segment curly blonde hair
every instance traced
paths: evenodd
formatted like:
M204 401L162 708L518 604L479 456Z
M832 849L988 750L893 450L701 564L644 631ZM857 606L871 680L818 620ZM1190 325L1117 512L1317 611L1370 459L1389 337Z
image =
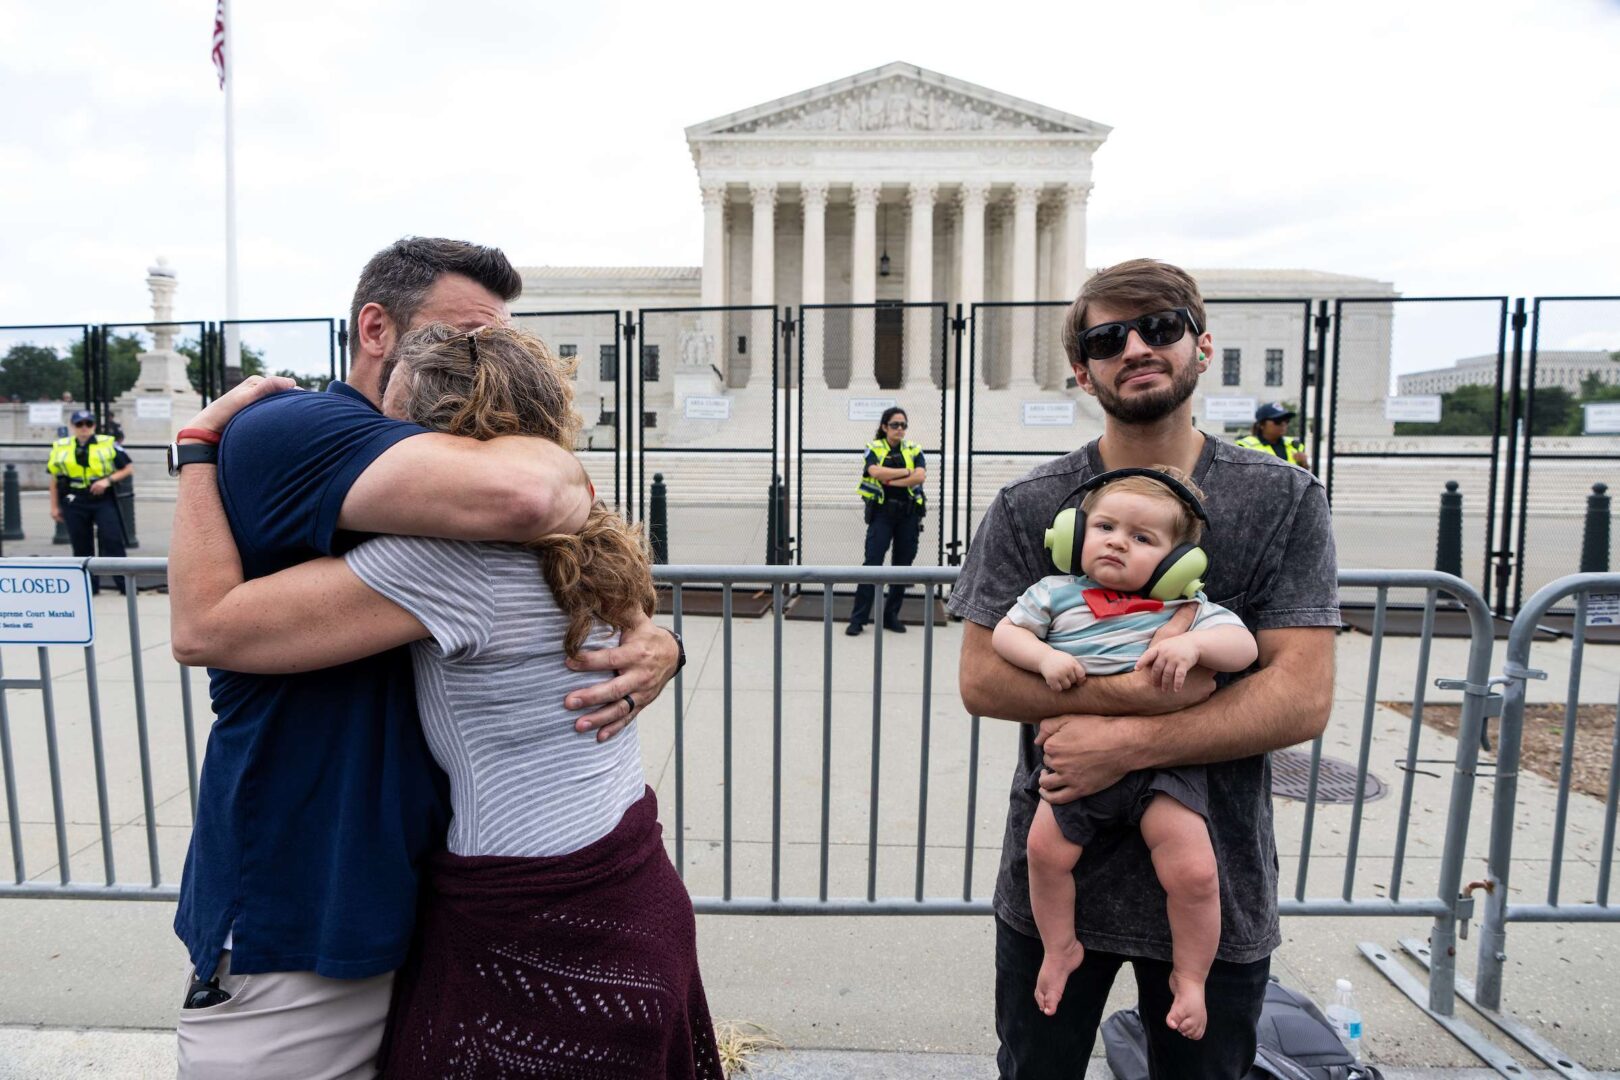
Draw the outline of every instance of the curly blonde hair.
M467 333L445 324L431 324L401 337L390 379L409 379L404 402L405 417L432 430L485 440L516 434L544 438L572 451L582 423L574 410L572 378L577 361L557 357L541 339L520 329L488 326ZM584 526L577 534L551 534L529 541L526 546L537 553L543 575L570 623L563 644L568 655L576 656L598 620L623 632L639 614L649 616L655 611L656 598L644 532L598 501L590 510Z

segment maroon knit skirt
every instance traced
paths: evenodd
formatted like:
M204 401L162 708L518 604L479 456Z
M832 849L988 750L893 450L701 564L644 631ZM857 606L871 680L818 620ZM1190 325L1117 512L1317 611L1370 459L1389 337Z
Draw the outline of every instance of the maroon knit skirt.
M694 915L689 894L663 848L655 798L650 788L608 835L574 854L541 858L438 855L432 860L412 958L397 976L392 1010L380 1060L387 1079L525 1077L588 1080L659 1078L724 1079L697 964Z

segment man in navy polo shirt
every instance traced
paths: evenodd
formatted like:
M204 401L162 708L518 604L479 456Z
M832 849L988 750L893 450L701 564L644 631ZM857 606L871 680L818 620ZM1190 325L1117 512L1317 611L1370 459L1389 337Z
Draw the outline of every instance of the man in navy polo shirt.
M394 971L406 956L414 918L418 865L444 838L448 817L446 780L429 755L417 718L409 650L401 649L337 667L290 676L243 675L197 628L202 611L187 587L188 569L238 550L246 578L259 577L314 557L339 553L374 532L516 542L581 526L590 503L589 484L575 456L545 440L514 438L481 442L426 431L378 412L396 341L407 330L436 321L467 328L508 322L507 303L521 292L521 278L499 250L455 241L409 237L374 256L361 274L351 310L352 358L350 383L334 382L326 393L276 393L286 380L253 380L208 406L176 442L181 475L170 566L173 651L183 663L210 665L214 713L175 925L195 968L178 1025L182 1077L372 1077ZM583 719L611 735L655 698L678 664L678 642L648 621L625 635L619 648L592 654L583 666L619 669L618 677L570 697L569 708L596 708ZM232 535L218 533L221 506Z

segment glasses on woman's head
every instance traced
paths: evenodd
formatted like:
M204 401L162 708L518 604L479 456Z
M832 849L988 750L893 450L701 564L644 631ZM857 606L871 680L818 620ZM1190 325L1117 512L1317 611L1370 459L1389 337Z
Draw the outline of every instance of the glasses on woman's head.
M908 430L908 424L906 421L896 420L891 420L884 425L886 428L896 430Z
M1144 343L1152 347L1162 347L1178 342L1190 328L1195 335L1201 331L1187 308L1175 308L1143 315L1133 319L1098 324L1082 332L1079 343L1082 355L1089 360L1106 360L1119 355L1125 350L1130 330L1136 330Z

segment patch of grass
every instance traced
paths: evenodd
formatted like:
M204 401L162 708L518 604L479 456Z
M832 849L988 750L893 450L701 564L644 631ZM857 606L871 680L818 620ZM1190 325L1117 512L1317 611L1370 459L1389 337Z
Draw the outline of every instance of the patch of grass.
M715 1030L722 1066L727 1077L748 1072L748 1064L759 1051L771 1049L785 1049L784 1044L762 1026L748 1021L715 1021Z

